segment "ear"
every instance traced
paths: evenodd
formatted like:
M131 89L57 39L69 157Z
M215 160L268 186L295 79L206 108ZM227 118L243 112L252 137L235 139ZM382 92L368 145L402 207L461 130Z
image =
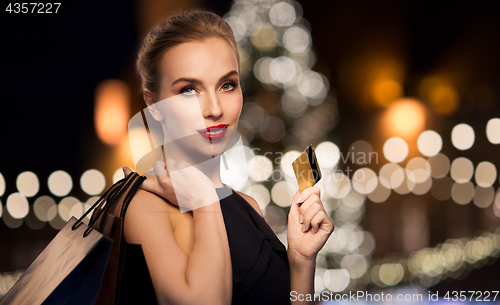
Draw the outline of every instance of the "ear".
M154 96L148 89L144 89L143 97L145 102L148 107L147 108L148 110L155 120L160 122L164 120L163 116L159 110L158 110Z

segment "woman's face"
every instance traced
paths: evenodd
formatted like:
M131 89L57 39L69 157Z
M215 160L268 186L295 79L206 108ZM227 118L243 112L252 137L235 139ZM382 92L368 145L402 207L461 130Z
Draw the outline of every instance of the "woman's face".
M155 103L156 111L153 115L156 120L161 122L165 133L167 142L173 142L186 153L199 160L206 160L224 152L231 139L236 131L243 100L239 79L237 58L229 44L223 38L210 38L203 41L198 41L183 43L168 50L164 55L160 65L161 87L159 102ZM151 102L146 101L149 107Z

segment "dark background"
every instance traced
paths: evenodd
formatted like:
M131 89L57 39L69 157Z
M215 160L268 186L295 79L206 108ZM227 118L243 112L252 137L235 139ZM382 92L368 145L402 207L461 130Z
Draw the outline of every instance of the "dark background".
M144 17L138 16L138 0L64 1L57 15L9 14L4 10L9 2L3 2L0 13L1 61L0 171L6 180L6 192L0 199L4 206L7 195L15 191L15 176L24 171L34 171L40 179L40 194L50 194L44 182L52 171L63 169L76 178L88 168L97 168L109 149L97 138L93 124L94 92L97 83L107 79L124 79L132 86L132 109L142 109L138 78L134 70L134 61L143 35ZM406 96L418 96L417 83L423 76L438 70L449 71L461 79L461 108L451 116L437 117L425 126L438 131L445 139L457 123L469 123L476 131L476 145L470 150L462 153L445 145L443 149L451 159L460 156L468 157L476 164L487 159L499 168L500 147L488 144L484 132L486 121L500 115L500 1L302 1L303 15L310 25L317 62L313 69L327 76L337 97L340 121L332 132L339 140L342 151L353 141L364 139L378 144L377 129L372 127L383 110L369 107L357 100L347 88L352 85L343 75L346 62L362 61L363 55L382 50L395 54L405 63L407 77L403 85ZM420 197L428 203L430 230L429 246L434 246L448 238L473 237L477 231L500 223L497 219L485 216L488 212L471 205L459 206L451 201L437 202L429 195ZM35 232L24 225L16 229L10 229L0 222L0 272L25 269L57 231L48 226ZM378 205L367 202L365 218L362 223L365 229L373 231L377 241L376 257L403 251L397 242L399 223L391 220L397 205L407 197L393 193L388 201ZM172 8L199 6L223 16L231 8L231 1L200 1L186 3L179 1L168 1ZM473 94L478 85L493 87L494 97L485 104ZM486 278L495 269L483 270L479 278Z

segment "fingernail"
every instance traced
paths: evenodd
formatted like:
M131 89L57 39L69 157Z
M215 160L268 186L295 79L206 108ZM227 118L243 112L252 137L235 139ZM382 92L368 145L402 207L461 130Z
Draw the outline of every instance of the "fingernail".
M313 227L312 229L312 234L314 235L316 233Z
M302 201L302 197L300 195L296 200L297 203L300 203Z
M302 232L306 233L305 232L305 224L303 224L302 227Z
M302 224L303 224L303 216L301 213L299 216L299 223Z

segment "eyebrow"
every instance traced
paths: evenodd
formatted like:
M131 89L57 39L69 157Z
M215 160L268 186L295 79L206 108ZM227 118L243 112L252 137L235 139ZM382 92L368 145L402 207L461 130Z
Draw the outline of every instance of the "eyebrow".
M176 84L176 83L184 81L184 82L188 82L196 84L198 84L203 83L199 80L194 78L187 78L183 77L176 80L170 85L172 86ZM219 79L219 83L222 79L228 78L234 75L238 75L238 72L235 70L233 70L224 75Z

